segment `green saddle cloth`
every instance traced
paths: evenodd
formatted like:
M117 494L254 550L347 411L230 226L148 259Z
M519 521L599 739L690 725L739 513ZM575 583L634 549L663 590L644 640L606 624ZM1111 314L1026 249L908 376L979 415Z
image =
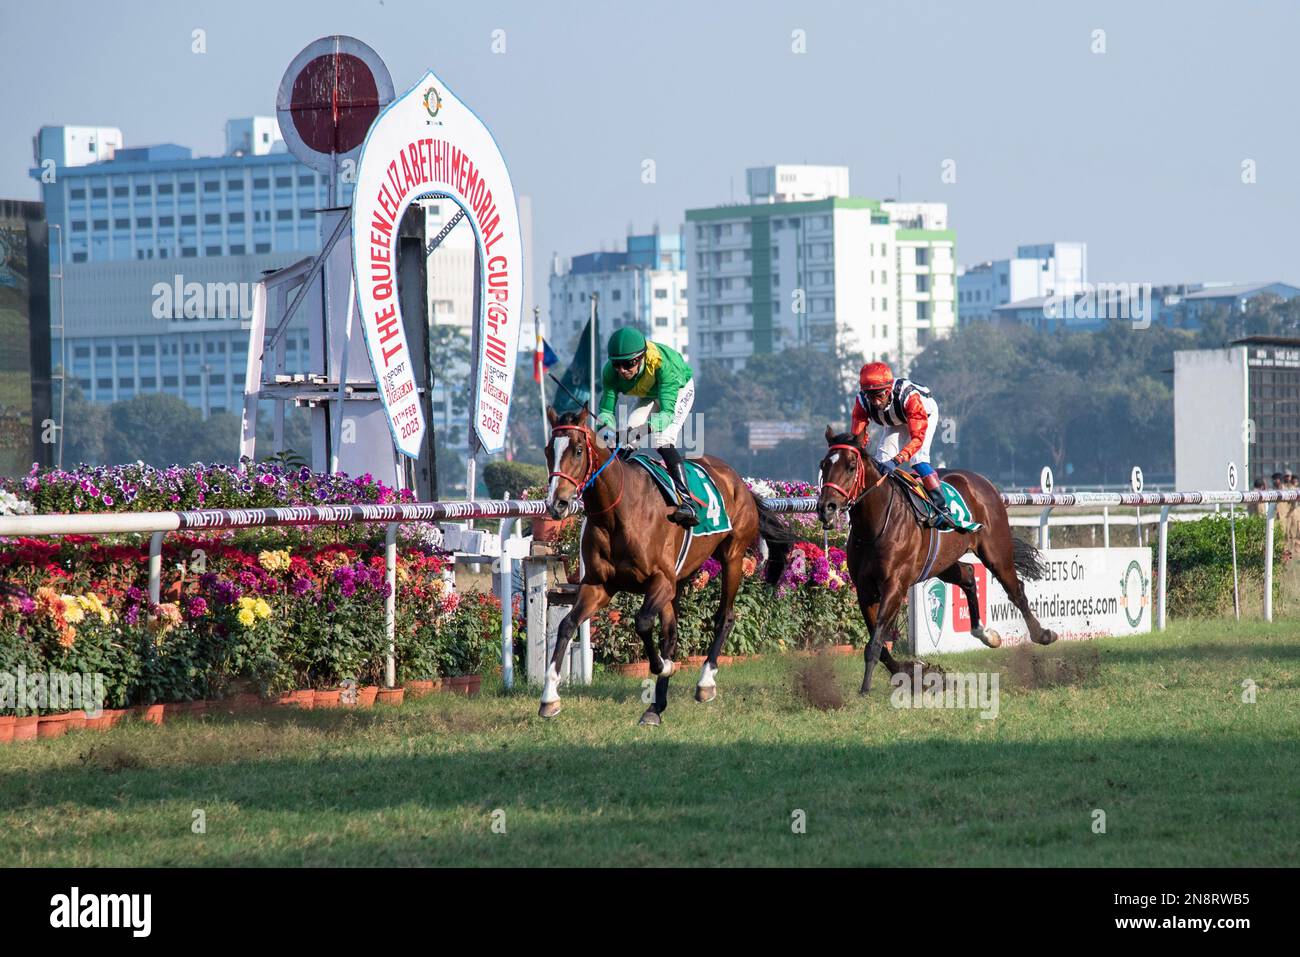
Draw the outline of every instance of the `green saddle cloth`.
M690 530L694 536L704 536L729 532L733 527L724 505L722 496L708 472L696 463L687 461L685 470L690 491L703 505L693 502L700 523ZM648 472L671 502L676 503L676 492L672 479L657 454L639 450L626 460L643 468Z

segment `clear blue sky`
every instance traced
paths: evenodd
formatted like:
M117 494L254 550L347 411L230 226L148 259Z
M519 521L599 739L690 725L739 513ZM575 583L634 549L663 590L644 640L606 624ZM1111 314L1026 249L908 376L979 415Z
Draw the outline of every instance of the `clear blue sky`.
M1035 2L875 3L797 2L573 2L419 3L397 0L281 2L82 2L5 0L0 13L0 70L5 106L0 136L0 197L33 198L31 138L42 124L91 124L121 127L128 146L175 141L206 155L221 153L227 117L273 112L276 85L293 54L315 37L341 32L363 38L385 58L400 90L430 67L487 121L503 148L519 191L534 197L536 278L543 283L551 252L570 255L618 243L628 227L677 229L687 208L742 197L744 167L782 161L848 164L855 195L892 197L901 173L904 198L948 201L963 264L1012 254L1015 244L1060 239L1087 241L1092 278L1129 281L1284 279L1300 283L1295 233L1300 214L1299 56L1300 6L1284 2L1054 3ZM207 30L207 54L191 53L191 30ZM1256 160L1258 183L1242 185L1241 162ZM940 183L943 160L956 160L957 184ZM491 32L506 30L507 54L491 53ZM657 183L641 184L641 162L657 163ZM1105 30L1106 54L1089 52L1094 29ZM790 52L794 29L806 31L807 53Z

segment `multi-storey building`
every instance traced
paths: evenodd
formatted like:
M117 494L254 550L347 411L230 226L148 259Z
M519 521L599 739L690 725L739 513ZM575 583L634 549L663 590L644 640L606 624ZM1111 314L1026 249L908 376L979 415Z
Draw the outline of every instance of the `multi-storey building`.
M38 134L35 176L40 180L51 231L51 264L64 278L51 280L52 323L63 328L63 342L53 342L53 364L62 365L87 399L103 403L154 392L175 394L208 413L237 410L241 406L253 285L266 273L315 253L320 245L317 210L329 204L327 180L285 151L273 118L233 119L227 126L227 154L219 157L194 157L189 149L175 144L123 149L118 130L47 126ZM305 327L291 331L287 340L290 368L306 364L307 334ZM345 185L340 202L350 201L350 185Z
M1018 246L1014 258L986 262L959 270L957 279L959 308L962 323L992 320L998 307L1040 297L1071 295L1081 290L1087 282L1087 248L1085 243L1055 242L1051 243Z
M625 251L590 253L573 257L569 263L552 262L548 340L563 358L571 357L590 315L590 295L596 293L601 336L619 326L638 326L646 335L689 357L687 286L680 236L676 234L629 235Z
M945 336L956 324L954 233L948 226L946 204L884 201L849 196L847 167L775 166L747 170L750 203L686 211L685 250L692 297L693 355L740 369L750 355L799 346L851 348L871 358L888 359L904 370L932 338Z

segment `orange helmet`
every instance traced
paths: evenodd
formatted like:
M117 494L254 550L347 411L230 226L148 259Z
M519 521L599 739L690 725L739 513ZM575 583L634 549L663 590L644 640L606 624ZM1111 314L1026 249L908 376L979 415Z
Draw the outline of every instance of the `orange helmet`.
M863 391L873 391L887 389L893 386L894 378L892 371L886 363L877 361L868 363L861 368L860 375L860 385Z

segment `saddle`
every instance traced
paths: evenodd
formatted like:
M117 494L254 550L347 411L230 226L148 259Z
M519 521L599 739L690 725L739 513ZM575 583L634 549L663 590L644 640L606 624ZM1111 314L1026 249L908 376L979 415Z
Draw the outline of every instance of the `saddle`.
M903 467L898 467L891 472L890 476L905 492L905 498L919 524L943 532L955 531L970 532L981 530L982 524L973 521L971 511L958 491L948 483L942 481L940 487L948 507L947 514L941 513L935 508L918 476Z

